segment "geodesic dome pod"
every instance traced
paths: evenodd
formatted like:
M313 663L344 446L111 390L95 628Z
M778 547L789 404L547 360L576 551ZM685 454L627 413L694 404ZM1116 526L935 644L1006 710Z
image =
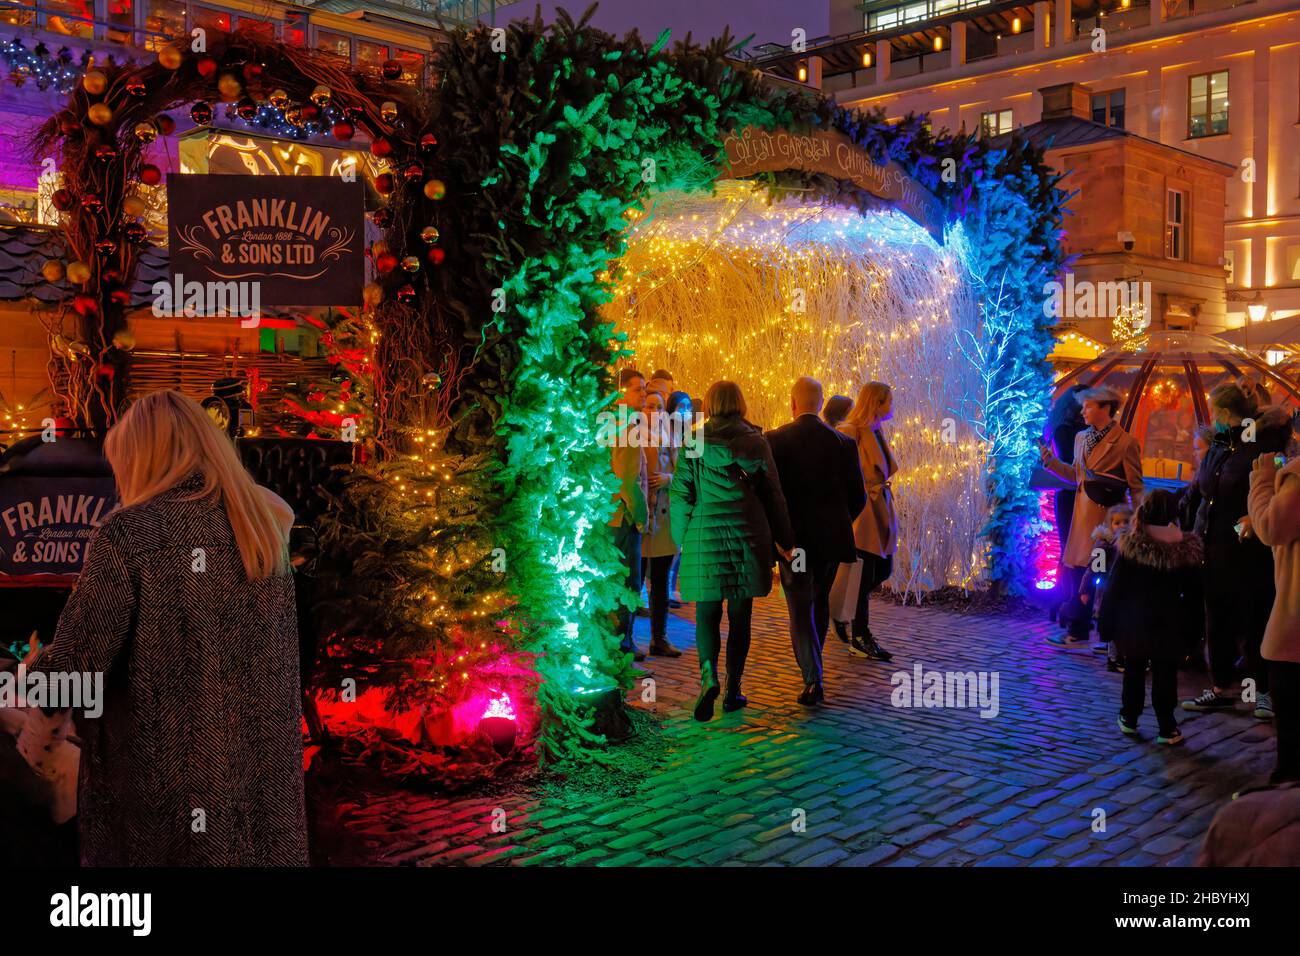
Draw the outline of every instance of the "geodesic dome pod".
M1157 331L1111 348L1058 380L1053 391L1053 402L1077 385L1094 386L1104 384L1117 389L1124 398L1117 418L1124 429L1137 438L1142 448L1144 477L1185 482L1192 480L1193 458L1192 440L1197 428L1210 422L1208 395L1214 387L1250 375L1265 388L1270 402L1300 412L1300 388L1257 356L1221 339L1203 333L1182 331Z

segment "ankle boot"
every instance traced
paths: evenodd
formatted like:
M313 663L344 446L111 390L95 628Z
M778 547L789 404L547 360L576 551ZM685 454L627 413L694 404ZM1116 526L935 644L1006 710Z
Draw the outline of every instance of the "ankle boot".
M701 665L701 691L694 708L694 718L700 722L706 722L711 720L713 716L714 703L720 692L720 685L717 679L712 661L703 661Z
M747 699L741 692L740 684L739 680L733 680L729 678L727 684L722 706L723 712L732 712L741 709L747 705Z
M654 656L676 658L681 656L682 652L669 643L665 637L656 637L651 640L649 648L649 655Z

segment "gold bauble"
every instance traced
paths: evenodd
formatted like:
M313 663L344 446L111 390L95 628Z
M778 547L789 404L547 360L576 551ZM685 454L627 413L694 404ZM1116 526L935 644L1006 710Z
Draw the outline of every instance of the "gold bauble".
M63 263L58 260L47 260L41 268L42 275L47 281L52 283L60 281L65 276L65 269Z
M377 259L388 253L389 249L388 243L386 241L380 240L373 243L371 249L372 256Z
M427 244L433 244L439 241L440 233L436 227L432 226L427 226L422 229L420 235L422 240Z
M67 266L66 273L68 280L73 283L79 285L83 285L91 279L91 269L87 264L80 261L74 261Z
M231 100L238 98L242 90L242 85L238 79L232 74L223 74L218 81L218 90L220 94L224 99Z
M374 282L366 284L363 288L363 301L366 308L373 308L380 304L383 298L383 289L381 285Z
M392 101L386 101L381 104L380 114L383 121L391 123L396 120L398 115L398 109L396 103Z
M93 95L100 95L105 91L107 84L107 78L103 73L97 70L91 70L84 75L82 81L84 89L89 93Z
M89 107L87 114L92 123L102 126L109 124L112 120L113 116L112 110L104 103L96 103Z
M401 261L402 268L409 273L413 273L419 270L420 266L420 261L418 257L411 255L403 258Z
M285 121L291 125L297 127L302 125L302 118L300 109L290 109L285 112Z
M161 66L169 70L174 70L179 68L182 62L182 54L177 50L171 47L165 47L158 52L158 61Z
M136 218L144 215L146 211L146 206L143 200L136 196L128 196L123 201L123 211L126 216Z
M436 201L443 199L446 193L446 186L441 180L435 179L430 179L424 185L424 194L428 199Z
M135 136L141 143L146 144L152 143L156 138L159 132L152 122L142 121L135 125L133 132Z
M119 349L123 351L131 351L135 346L136 342L135 337L129 329L122 329L115 333L112 340L112 344Z
M282 89L274 89L271 93L268 99L270 104L275 108L283 110L290 104L290 98L286 91Z
M316 86L310 94L310 99L314 104L322 109L329 104L332 95L329 87L322 84Z

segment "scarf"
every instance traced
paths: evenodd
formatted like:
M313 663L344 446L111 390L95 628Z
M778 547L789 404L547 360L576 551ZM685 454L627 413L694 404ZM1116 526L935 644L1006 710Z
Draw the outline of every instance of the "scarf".
M1096 446L1115 426L1116 422L1113 420L1104 428L1099 430L1094 427L1090 427L1085 434L1085 453L1090 453Z

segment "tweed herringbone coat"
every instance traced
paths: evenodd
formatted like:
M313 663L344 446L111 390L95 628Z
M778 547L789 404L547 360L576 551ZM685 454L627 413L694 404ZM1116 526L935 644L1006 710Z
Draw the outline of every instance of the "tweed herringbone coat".
M32 665L36 671L104 671L105 699L100 718L76 717L83 746L78 792L82 862L93 866L231 866L306 865L307 855L302 756L300 685L294 591L290 573L249 583L225 508L215 496L195 499L203 479L197 474L156 498L115 512L98 529L75 590L60 619L54 640Z

